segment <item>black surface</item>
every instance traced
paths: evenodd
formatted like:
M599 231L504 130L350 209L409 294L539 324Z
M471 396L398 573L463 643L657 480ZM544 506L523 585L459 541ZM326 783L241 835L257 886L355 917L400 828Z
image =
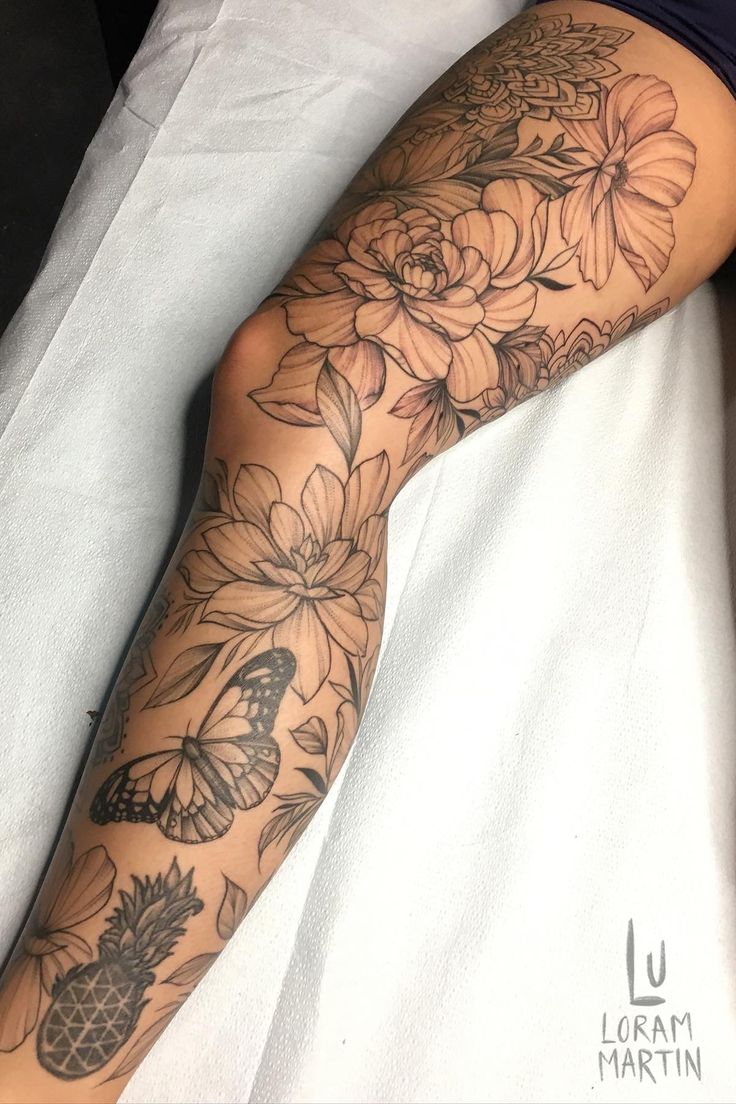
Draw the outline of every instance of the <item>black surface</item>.
M3 167L0 177L0 332L5 328L34 277L59 212L86 149L110 101L113 89L93 0L4 0L0 6L0 145Z
M34 277L64 201L86 149L109 105L116 83L139 45L155 5L155 0L99 0L99 14L94 0L0 0L0 334L6 327ZM104 35L99 21L104 20Z
M124 3L119 0L95 0L105 45L109 66L114 82L118 83L142 40L156 5L156 0L128 0Z

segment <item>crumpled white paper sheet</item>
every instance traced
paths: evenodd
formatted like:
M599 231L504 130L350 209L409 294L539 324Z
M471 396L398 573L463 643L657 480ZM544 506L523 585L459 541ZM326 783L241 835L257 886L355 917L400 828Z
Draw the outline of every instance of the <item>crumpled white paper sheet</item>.
M714 291L707 285L674 312L553 392L530 402L432 464L403 492L392 511L388 617L380 667L363 726L343 777L296 852L126 1090L125 1102L418 1101L733 1101L736 1082L734 859L734 639L724 498L729 497L719 321ZM362 160L416 95L465 50L520 8L513 0L370 0L165 0L86 157L37 280L2 345L0 483L2 490L0 740L2 938L9 945L45 858L89 733L86 710L98 708L171 544L186 480L197 470L186 432L203 421L200 389L233 328L271 288ZM602 1020L658 1012L692 1017L674 1046L658 1036L651 1049L682 1049L655 1083L599 1072ZM636 927L636 995L651 994L644 956L666 942L667 970L660 1009L629 1007L624 943L629 917ZM685 1074L685 1050L699 1047L703 1081Z

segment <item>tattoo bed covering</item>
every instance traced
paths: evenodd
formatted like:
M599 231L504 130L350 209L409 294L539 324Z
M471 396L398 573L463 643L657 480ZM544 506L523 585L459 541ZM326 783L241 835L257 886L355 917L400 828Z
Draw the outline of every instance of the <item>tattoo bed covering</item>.
M126 1090L123 1101L727 1101L733 1099L736 1022L735 651L728 542L735 497L733 387L721 353L735 291L703 286L676 310L566 382L439 457L403 491L391 513L387 618L376 683L349 764L299 846ZM365 157L412 100L463 52L520 9L511 0L427 0L419 7L387 1L164 0L80 170L37 280L1 344L0 475L3 502L0 792L3 796L0 931L9 948L55 834L97 712L193 494L206 420L206 380L234 326L271 290Z

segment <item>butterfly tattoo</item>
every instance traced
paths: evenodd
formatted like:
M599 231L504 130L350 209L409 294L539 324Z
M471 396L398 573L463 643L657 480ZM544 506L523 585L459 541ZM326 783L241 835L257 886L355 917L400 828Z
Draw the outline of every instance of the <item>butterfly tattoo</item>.
M181 745L173 749L146 754L117 768L100 787L89 808L92 821L99 824L120 821L155 823L167 838L184 843L200 843L219 838L230 829L236 810L252 809L264 800L274 784L280 765L280 749L272 734L283 696L296 671L295 656L286 648L275 648L252 658L233 675L216 699L195 736L176 737Z

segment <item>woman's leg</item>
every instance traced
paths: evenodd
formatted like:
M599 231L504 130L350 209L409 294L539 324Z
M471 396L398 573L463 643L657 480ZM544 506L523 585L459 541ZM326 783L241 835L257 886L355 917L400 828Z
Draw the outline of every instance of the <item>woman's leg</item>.
M173 1012L171 978L180 996L192 989L315 812L345 759L366 700L380 640L385 572L386 511L397 490L427 458L564 376L684 296L715 269L736 243L730 167L736 163L736 103L705 64L652 28L597 3L558 0L518 17L469 53L410 111L352 184L320 241L296 263L274 294L236 333L217 373L206 465L199 501L108 707L57 856L0 988L0 1100L113 1100ZM118 710L129 699L127 723Z

